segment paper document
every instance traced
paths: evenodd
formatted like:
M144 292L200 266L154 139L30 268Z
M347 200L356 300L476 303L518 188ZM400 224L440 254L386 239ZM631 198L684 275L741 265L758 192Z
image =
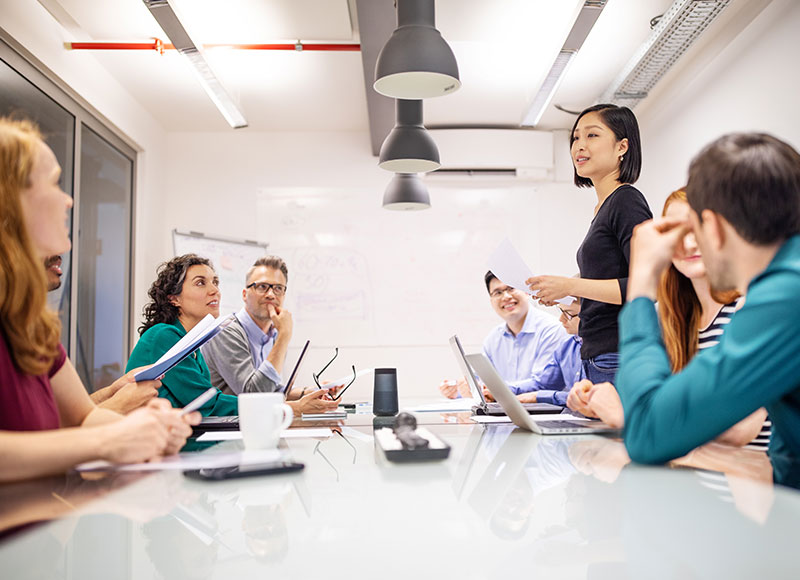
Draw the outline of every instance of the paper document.
M511 423L511 419L505 415L495 416L497 415L474 415L470 418L473 422L486 424L501 423Z
M531 270L512 243L509 238L505 238L491 254L488 261L488 267L497 278L507 285L525 292L530 295L535 295L537 291L531 291L525 281L534 275ZM555 301L567 305L575 301L575 297L567 296Z
M281 438L286 439L311 438L328 438L332 436L332 431L328 428L311 428L309 429L298 429L284 430L281 434ZM242 431L223 431L213 432L209 431L197 438L197 442L225 441L238 440L242 439Z
M135 381L154 380L166 373L222 330L230 322L231 316L221 316L215 320L211 314L207 314L199 323L161 357L153 366L134 375Z
M170 470L191 470L273 462L282 459L286 453L281 450L260 450L258 451L243 451L219 453L202 452L204 453L190 452L166 457L159 461L131 464L116 464L103 460L91 461L76 466L75 470L81 472L104 471L147 471Z

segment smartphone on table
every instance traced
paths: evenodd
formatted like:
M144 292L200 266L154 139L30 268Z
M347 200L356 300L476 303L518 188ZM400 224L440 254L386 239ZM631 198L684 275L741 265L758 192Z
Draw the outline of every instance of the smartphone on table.
M193 479L208 480L221 480L254 476L268 475L299 471L305 468L305 464L286 461L277 461L273 462L260 464L238 465L223 467L184 471L185 476Z

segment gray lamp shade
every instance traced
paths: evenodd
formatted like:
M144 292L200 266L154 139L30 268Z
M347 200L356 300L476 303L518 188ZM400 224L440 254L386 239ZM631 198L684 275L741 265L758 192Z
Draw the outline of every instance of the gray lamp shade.
M384 208L390 210L419 210L431 208L430 197L426 187L419 177L413 174L396 174L387 187L384 194L383 203Z
M397 99L396 104L396 114L397 124L383 142L379 157L379 168L396 173L425 173L438 169L441 165L437 146L432 138L422 123L422 100L405 100Z
M397 27L379 55L376 64L374 89L380 94L399 99L421 99L442 96L453 92L461 86L456 59L450 47L435 27L435 13L434 0L397 0Z

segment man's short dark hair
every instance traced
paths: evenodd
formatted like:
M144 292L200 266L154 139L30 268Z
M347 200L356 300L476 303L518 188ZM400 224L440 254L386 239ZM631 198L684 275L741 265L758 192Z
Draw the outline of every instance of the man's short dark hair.
M706 208L724 217L744 240L755 245L767 245L780 242L800 232L800 154L788 144L768 134L756 133L736 133L720 137L702 150L691 162L686 192L688 201L693 210L700 214Z
M493 274L491 270L490 270L488 271L487 271L484 277L485 283L487 290L487 292L490 291L490 283L493 279L497 279L497 277Z
M248 271L246 275L246 279L245 284L249 283L249 281L256 268L263 267L271 268L280 271L284 276L288 284L288 267L283 259L274 255L268 255L257 259Z
M582 111L577 118L570 134L570 149L572 145L574 133L580 119L588 113L597 112L600 116L604 124L608 126L614 134L617 141L628 139L628 150L623 156L623 160L620 165L619 183L633 184L637 181L641 171L642 157L640 134L637 120L633 112L627 107L622 107L612 104L597 104ZM574 184L579 187L592 187L594 183L588 178L579 176L574 167Z

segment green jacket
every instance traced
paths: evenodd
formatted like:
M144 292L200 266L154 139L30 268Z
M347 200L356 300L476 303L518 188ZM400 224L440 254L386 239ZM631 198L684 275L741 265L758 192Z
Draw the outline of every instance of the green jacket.
M199 349L165 374L158 396L168 399L175 408L183 407L211 386L209 371L202 354ZM129 358L126 370L154 363L187 333L178 320L171 324L161 323L152 326L141 336ZM238 401L236 396L226 395L219 392L216 396L202 406L199 410L203 416L225 416L238 414Z
M766 269L750 282L744 307L734 315L716 347L699 352L681 372L673 375L664 347L653 301L640 297L627 304L620 315L620 366L616 383L625 411L625 443L631 458L638 462L659 463L684 455L694 448L711 440L759 408L765 407L773 424L769 453L774 467L779 456L796 463L800 456L800 338L797 300L800 295L800 236L794 236L785 242Z

